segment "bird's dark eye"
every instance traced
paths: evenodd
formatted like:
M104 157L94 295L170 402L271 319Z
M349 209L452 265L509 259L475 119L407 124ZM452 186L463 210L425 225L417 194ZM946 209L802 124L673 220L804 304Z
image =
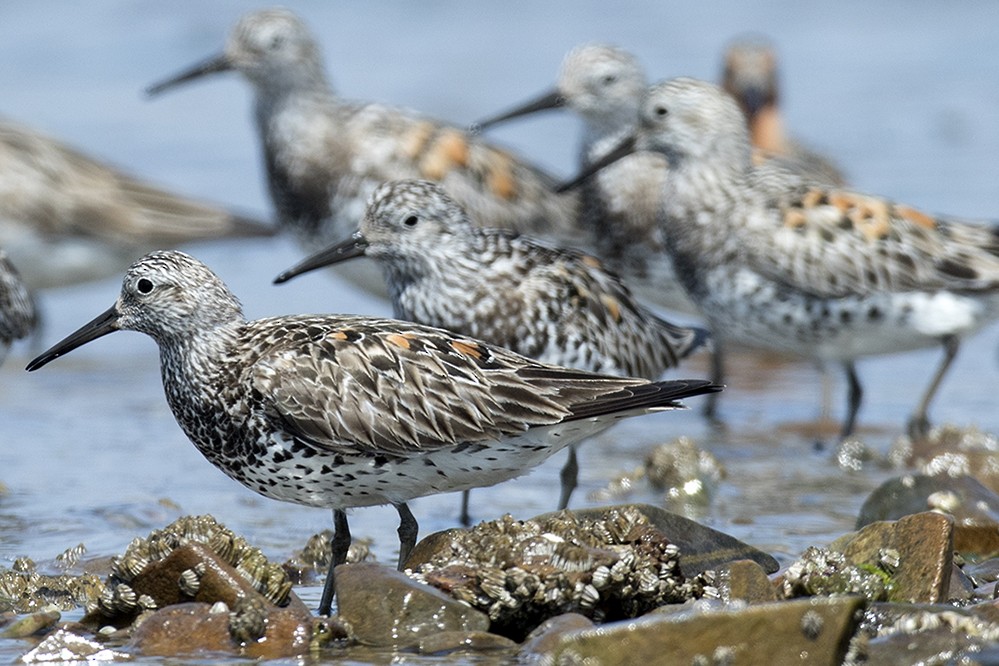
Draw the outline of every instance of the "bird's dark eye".
M668 109L663 105L656 105L653 110L656 116L660 117L664 117L668 115Z
M617 79L616 75L608 74L603 77L603 82L605 85L609 85L615 82Z
M271 38L270 45L270 50L277 50L283 47L284 41L284 37L281 35L275 35Z
M419 221L417 216L411 215L406 218L403 222L405 226L410 227L415 227Z
M141 294L149 294L153 290L154 286L153 282L146 278L140 278L136 284L137 291Z

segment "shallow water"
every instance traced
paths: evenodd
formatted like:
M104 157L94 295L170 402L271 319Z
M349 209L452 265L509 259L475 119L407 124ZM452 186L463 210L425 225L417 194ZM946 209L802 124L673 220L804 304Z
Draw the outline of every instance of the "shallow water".
M323 45L333 83L344 96L397 103L464 125L550 87L563 53L580 42L598 40L621 44L636 53L654 79L683 74L715 79L723 46L734 35L753 30L772 36L783 58L784 108L794 134L837 159L859 190L885 194L929 211L988 219L999 207L999 35L994 31L999 12L991 2L845 2L808 6L789 1L760 7L736 1L679 8L638 1L628 11L608 10L605 2L367 3L288 2L311 24ZM0 499L0 565L24 554L44 563L81 541L91 557L119 553L130 540L187 513L209 513L281 560L330 523L330 513L262 499L226 478L199 455L175 424L162 396L155 345L139 334L122 333L97 341L29 376L22 369L28 358L110 306L118 291L118 279L43 293L46 329L37 349L19 345L0 371L0 480L8 489ZM89 6L22 1L0 5L0 87L5 91L2 112L173 189L266 216L268 207L251 119L249 89L232 75L192 86L148 102L141 88L219 49L229 26L247 7L236 2L105 3ZM685 433L722 460L729 474L701 520L789 561L809 545L823 544L851 528L864 497L891 472L873 468L857 473L842 472L801 426L817 415L821 382L811 365L741 356L734 359L722 405L727 431L711 432L695 409L631 420L583 448L581 482L573 506L594 505L586 496L640 462L650 446ZM321 310L388 315L389 306L329 277L312 276L277 289L271 277L301 257L297 248L283 240L193 246L188 250L216 269L243 301L249 317ZM866 392L861 435L882 453L897 435L939 356L936 349L861 362ZM933 408L935 420L999 431L996 327L990 327L966 343ZM494 138L564 175L572 172L578 124L567 116L555 114L499 128ZM488 520L504 510L524 518L555 507L561 455L527 477L472 494L474 516ZM394 562L396 514L390 507L354 511L352 533L372 537L379 561ZM423 534L455 525L459 497L441 495L412 503ZM22 642L1 641L0 661L26 650ZM844 386L835 376L834 416L841 413ZM706 372L702 358L681 372L696 377ZM631 500L657 502L656 492L642 489ZM314 607L318 588L299 590Z

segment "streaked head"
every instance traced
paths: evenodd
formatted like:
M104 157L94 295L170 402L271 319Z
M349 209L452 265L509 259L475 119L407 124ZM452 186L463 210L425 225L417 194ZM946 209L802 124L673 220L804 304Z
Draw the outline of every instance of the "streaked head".
M148 334L160 343L187 338L226 325L243 322L243 315L239 301L210 269L197 259L178 251L157 251L143 257L130 266L125 275L119 297L112 307L32 361L27 369L34 370L86 343L118 330L131 330Z
M325 75L318 45L306 26L298 16L283 7L256 11L245 15L235 24L228 38L223 52L191 67L172 77L150 87L147 92L154 95L180 84L214 73L226 71L239 71L256 86L266 88L287 87L299 84L312 85L318 83L325 85Z
M604 44L586 44L574 48L564 59L559 75L557 87L569 106L589 122L604 125L613 124L616 130L633 124L643 95L648 86L643 70L635 57L620 48Z
M392 259L419 260L436 252L473 227L463 208L436 183L424 180L397 180L383 183L372 192L358 231L348 239L313 254L275 278L274 283L282 283L304 273L364 255L389 261L382 266L392 267Z
M691 78L675 78L655 85L650 88L642 105L640 115L640 129L636 145L638 149L656 150L667 154L673 164L686 157L703 158L717 158L735 161L739 167L749 162L750 152L749 138L745 119L735 101L719 87L711 83Z

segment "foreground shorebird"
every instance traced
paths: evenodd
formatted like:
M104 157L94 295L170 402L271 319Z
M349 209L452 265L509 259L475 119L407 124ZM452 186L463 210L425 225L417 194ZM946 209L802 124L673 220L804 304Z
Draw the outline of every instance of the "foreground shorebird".
M809 149L787 136L779 106L779 91L776 53L771 44L760 36L736 40L725 50L722 87L737 101L747 120L752 144L759 151L753 155L757 160L772 159L818 182L838 187L847 184L843 174L831 160Z
M706 341L707 331L676 326L661 319L636 303L625 285L616 276L603 270L597 259L575 252L546 246L508 231L475 227L464 209L437 184L426 181L403 180L386 183L375 190L359 230L351 239L320 252L278 276L275 282L283 282L304 272L363 255L373 257L381 266L397 317L476 338L542 362L599 373L657 379ZM578 465L574 447L570 447L569 460L562 471L562 490L558 508L565 508L577 483ZM468 524L467 499L463 504L462 521Z
M863 393L853 365L857 357L943 345L944 357L908 424L909 434L920 437L929 429L928 407L962 340L999 315L999 229L937 218L879 197L814 186L791 171L770 165L753 166L746 122L734 100L716 85L682 77L653 86L643 104L636 138L606 158L635 149L657 150L669 156L671 167L662 196L662 222L668 246L683 283L708 318L710 331L718 337L843 365L849 381L849 407L840 435L851 435Z
M27 337L37 327L37 315L31 295L4 251L0 250L0 364L2 364L13 341Z
M680 407L679 399L720 389L703 380L659 382L599 375L541 364L500 348L441 330L399 321L356 316L308 315L245 320L238 300L208 267L184 253L169 251L149 254L128 268L116 305L29 363L32 371L81 345L119 329L148 333L159 344L164 391L177 421L196 447L227 475L266 497L334 510L333 556L319 612L328 614L334 591L333 567L344 562L350 541L345 509L391 503L400 513L400 566L405 562L416 540L418 525L405 502L420 496L494 484L526 472L563 447L598 432L623 417Z
M0 246L6 249L27 285L33 290L74 284L118 274L139 257L152 250L199 240L272 235L275 228L204 203L193 202L137 180L53 139L13 123L0 120Z
M239 72L254 86L257 129L262 142L270 192L281 224L293 230L309 252L344 238L357 229L371 190L384 181L402 178L420 178L438 181L484 225L516 229L544 237L570 239L576 233L576 195L554 195L553 178L459 129L409 111L379 104L346 102L336 96L329 85L318 46L302 20L286 9L267 9L244 15L233 28L222 54L149 88L150 95L208 74L232 70ZM368 288L366 276L358 280Z

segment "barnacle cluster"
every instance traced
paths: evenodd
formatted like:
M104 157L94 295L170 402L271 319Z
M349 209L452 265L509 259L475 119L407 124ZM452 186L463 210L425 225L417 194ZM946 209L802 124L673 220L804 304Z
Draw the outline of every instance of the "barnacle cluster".
M642 466L617 477L605 488L594 494L595 499L602 501L617 501L630 496L635 488L643 479L654 489L663 492L663 503L669 510L688 516L696 514L709 504L719 484L725 477L724 467L711 453L699 448L693 440L687 437L680 437L652 449Z
M112 559L110 576L103 592L88 608L88 612L97 612L106 617L135 614L154 609L157 603L146 595L137 595L129 584L152 563L164 559L178 546L189 543L203 543L226 561L268 599L277 605L286 605L293 585L280 565L270 563L260 550L251 546L241 537L219 523L210 515L182 517L163 529L154 531L146 538L136 538L131 542L123 555ZM176 584L183 597L193 598L198 592L205 567L203 563L182 572Z
M713 576L707 573L686 581L679 568L679 550L634 506L609 510L598 519L580 517L567 510L529 521L518 521L509 516L468 529L452 532L449 544L409 574L416 579L437 587L490 616L493 631L508 633L531 628L547 618L567 612L578 612L599 621L634 617L660 605L704 596L713 584Z
M93 602L101 592L103 585L98 577L93 574L74 575L62 574L54 576L39 573L36 564L28 558L21 557L15 560L10 569L0 569L0 611L14 611L18 613L29 613L51 605L63 610L68 610L77 606ZM63 561L74 556L68 551L56 560ZM77 558L83 551L78 547L70 550L75 552Z
M782 592L786 598L809 596L827 596L851 594L859 594L871 601L887 600L890 588L890 578L899 564L899 554L892 549L886 549L882 552L877 567L863 567L850 564L842 553L822 548L810 547L802 554L801 558L789 566L783 576Z
M284 569L295 583L304 583L311 575L318 574L325 576L332 556L332 548L331 541L334 531L327 529L311 536L302 550L297 553L283 564ZM371 549L372 542L371 538L353 539L349 547L346 562L355 563L374 560L374 555Z

